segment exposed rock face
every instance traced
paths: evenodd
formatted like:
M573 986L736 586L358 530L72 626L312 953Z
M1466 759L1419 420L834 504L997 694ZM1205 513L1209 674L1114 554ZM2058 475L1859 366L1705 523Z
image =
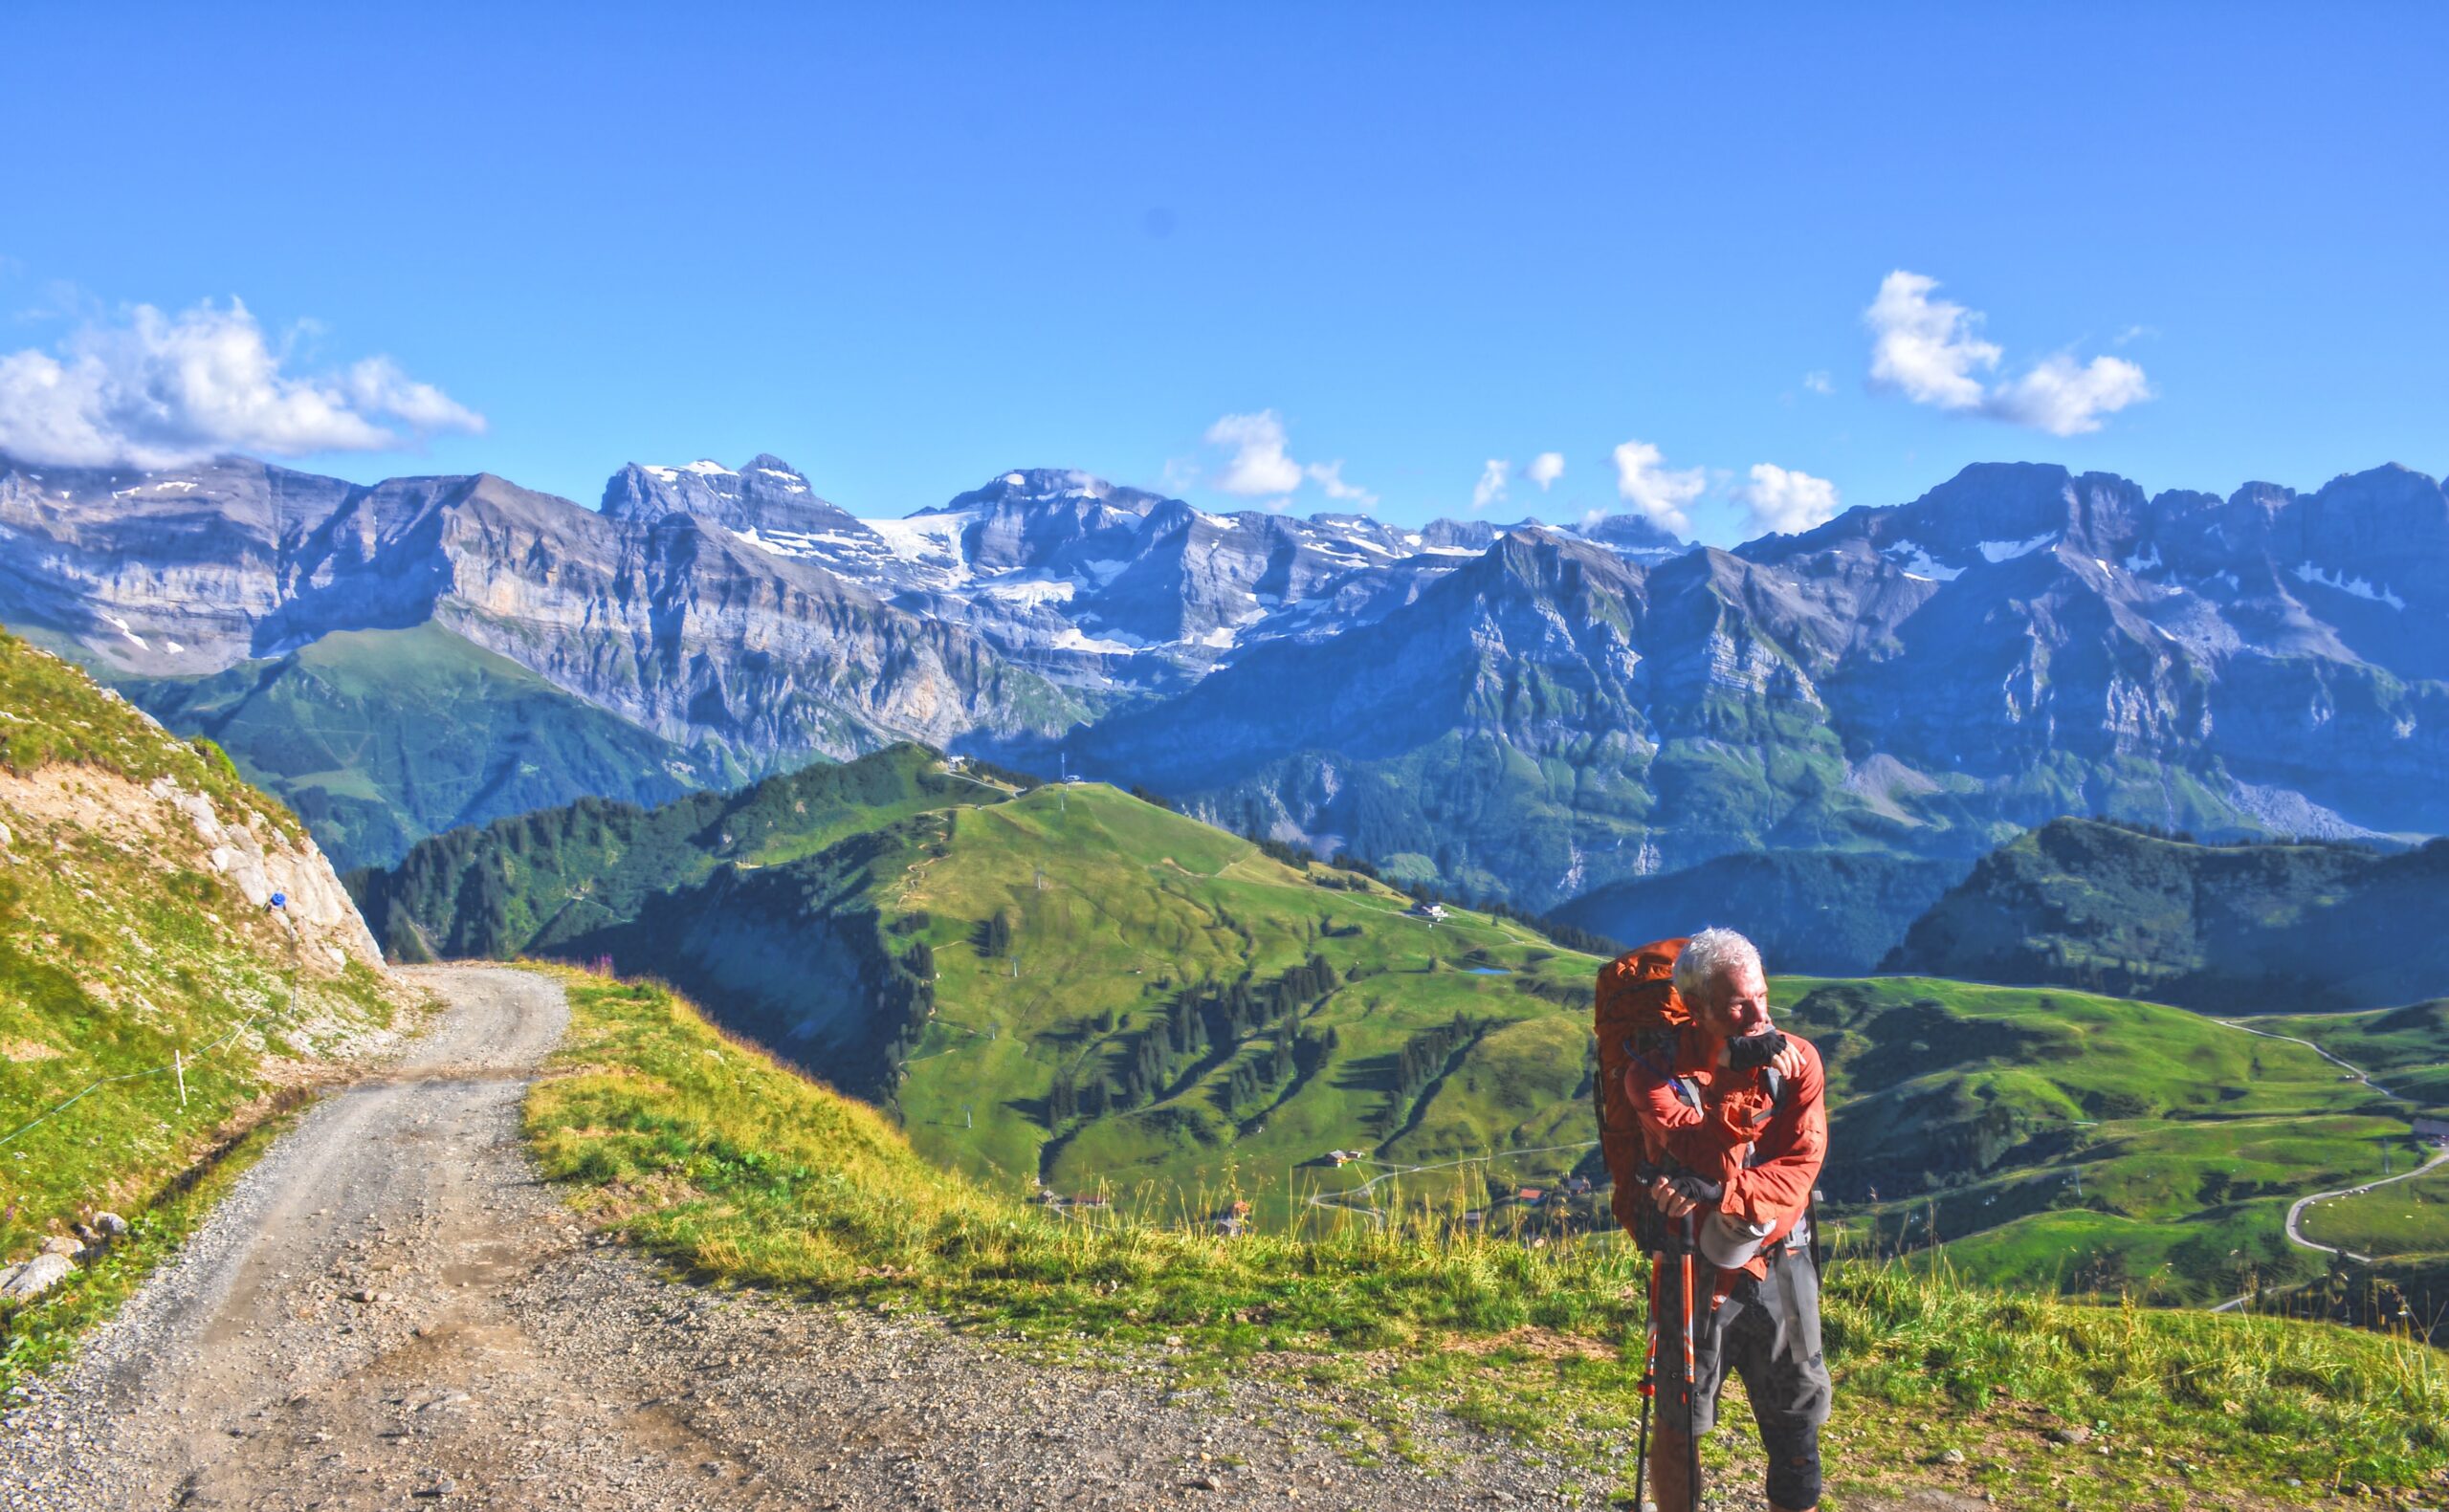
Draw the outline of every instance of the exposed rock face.
M601 514L487 476L350 485L237 460L170 475L0 466L0 616L55 629L115 667L155 674L215 670L344 628L439 625L658 734L711 769L748 773L914 738L1053 763L1058 741L1090 770L1153 787L1218 818L1390 861L1400 874L1539 905L1750 848L1862 848L1966 859L2053 815L2100 812L2213 834L2449 831L2449 501L2433 480L2394 466L2335 480L2310 495L2252 483L2225 499L2035 465L1976 466L1909 505L1855 509L1811 533L1697 552L1627 515L1571 531L1449 520L1408 531L1357 515L1220 515L1064 470L1020 470L905 520L854 519L773 456L739 468L629 466L609 482Z
M1502 530L1487 522L1440 520L1414 532L1351 514L1295 517L1250 510L1224 515L1066 469L1014 471L905 520L831 521L819 528L783 530L763 525L744 537L762 549L822 562L843 577L871 584L902 608L963 625L1003 651L1077 686L1175 691L1250 646L1283 639L1321 639L1374 621L1488 549ZM1689 548L1644 521L1619 517L1593 531L1633 559L1664 559Z
M1125 712L1073 738L1086 769L1148 782L1221 819L1397 862L1398 869L1546 906L1600 884L1757 848L1863 846L1970 858L2018 828L2062 814L2099 812L2210 833L2438 833L2449 821L2449 502L2433 481L2394 467L2339 479L2311 496L2252 484L2225 502L2202 493L2144 494L2124 480L2037 466L1976 467L1909 506L1855 510L1815 532L1643 565L1552 533L1519 532L1370 627L1313 646L1270 647L1245 657L1173 704Z
M170 805L191 827L206 848L204 859L210 869L227 877L253 907L272 908L274 897L299 938L378 966L382 954L355 905L313 839L274 836L268 844L262 826L227 822L205 795L182 791L174 779L165 777L154 779L147 790L154 799Z
M942 742L966 732L1010 734L1069 724L1080 706L1033 673L1005 666L961 626L897 610L815 563L760 549L715 520L639 505L630 517L609 517L491 476L390 480L367 489L236 461L171 476L0 465L0 617L66 632L111 668L152 675L204 672L296 647L332 631L438 624L686 748L712 741L746 755L751 770L811 755L849 756L901 736ZM743 521L775 502L762 483L731 495L710 487L706 495Z

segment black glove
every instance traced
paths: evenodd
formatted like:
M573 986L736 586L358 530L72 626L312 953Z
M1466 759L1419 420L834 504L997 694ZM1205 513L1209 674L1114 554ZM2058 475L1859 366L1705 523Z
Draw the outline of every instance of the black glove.
M1786 1048L1786 1037L1779 1031L1769 1029L1755 1034L1732 1040L1727 1042L1728 1067L1733 1070L1754 1069L1770 1065Z
M1663 1177L1673 1191L1698 1207L1715 1209L1723 1199L1724 1187L1688 1170L1672 1167Z

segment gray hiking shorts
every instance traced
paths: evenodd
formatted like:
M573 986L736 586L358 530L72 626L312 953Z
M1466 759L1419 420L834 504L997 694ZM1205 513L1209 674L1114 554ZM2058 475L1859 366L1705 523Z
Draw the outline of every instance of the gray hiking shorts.
M1744 1276L1713 1312L1708 1304L1714 1267L1696 1260L1695 1288L1698 1316L1694 1341L1694 1431L1705 1434L1713 1426L1728 1367L1742 1378L1755 1421L1765 1435L1778 1430L1817 1430L1828 1417L1833 1391L1822 1354L1817 1277L1806 1255L1788 1253L1770 1263L1765 1281ZM1656 1410L1661 1426L1681 1432L1683 1358L1678 1271L1670 1258L1659 1311Z

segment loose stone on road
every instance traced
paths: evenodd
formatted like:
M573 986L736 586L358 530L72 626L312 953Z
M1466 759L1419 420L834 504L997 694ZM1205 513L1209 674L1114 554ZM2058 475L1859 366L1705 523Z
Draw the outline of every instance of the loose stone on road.
M547 978L504 969L437 968L416 974L452 1007L398 1067L323 1101L248 1174L190 1240L0 1432L0 1504L12 1507L302 1509L452 1505L496 1508L873 1508L1311 1504L1372 1508L1564 1504L1563 1486L1584 1479L1547 1458L1423 1413L1415 1440L1434 1465L1354 1465L1290 1391L1245 1380L1218 1392L1175 1393L1154 1375L1030 1365L926 1323L707 1292L665 1281L626 1250L590 1241L536 1175L518 1142L519 1099L566 1020L562 990Z

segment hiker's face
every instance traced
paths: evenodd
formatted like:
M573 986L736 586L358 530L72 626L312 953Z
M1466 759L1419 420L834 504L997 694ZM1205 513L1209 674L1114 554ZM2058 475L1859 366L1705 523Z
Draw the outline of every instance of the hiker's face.
M1721 969L1712 978L1707 1001L1698 1016L1705 1030L1724 1038L1740 1038L1764 1031L1771 1026L1766 978L1759 966L1746 962Z

